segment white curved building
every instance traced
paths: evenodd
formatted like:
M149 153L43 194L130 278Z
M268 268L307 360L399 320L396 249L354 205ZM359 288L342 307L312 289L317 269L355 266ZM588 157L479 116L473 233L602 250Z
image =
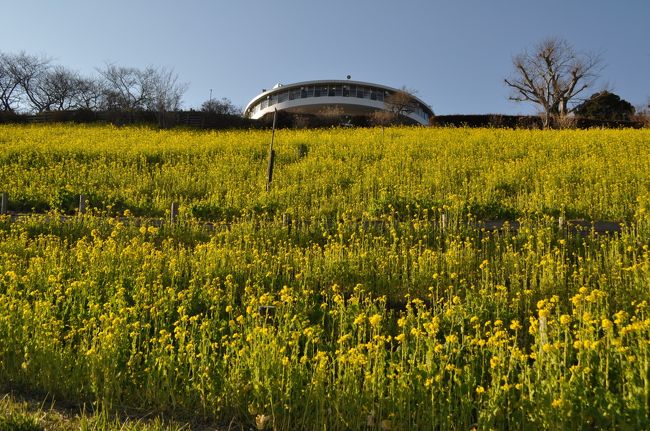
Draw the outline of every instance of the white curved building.
M259 119L276 110L299 114L308 114L315 115L332 108L340 109L344 115L352 116L365 115L378 111L391 109L385 102L387 97L401 91L397 89L381 85L365 82L346 80L318 80L301 82L285 85L277 84L270 90L264 90L249 102L244 111L244 116L253 119ZM402 116L416 123L428 126L430 118L434 115L430 107L417 97L411 95L412 99L408 110L401 112Z

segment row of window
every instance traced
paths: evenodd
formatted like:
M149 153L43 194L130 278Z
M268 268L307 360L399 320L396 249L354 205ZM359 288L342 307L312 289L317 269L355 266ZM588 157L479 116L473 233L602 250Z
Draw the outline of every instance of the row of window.
M298 87L284 91L274 93L261 100L259 104L254 107L254 111L264 109L277 103L282 103L291 100L318 97L353 97L362 98L379 101L383 101L387 92L383 90L379 90L355 85L313 85L311 86Z
M255 113L278 103L282 103L291 100L318 97L352 97L373 100L383 102L385 97L390 94L387 90L355 85L329 85L325 84L323 85L308 85L301 87L296 87L269 95L264 98L251 108L251 113ZM428 114L419 106L415 113L423 118L428 119Z

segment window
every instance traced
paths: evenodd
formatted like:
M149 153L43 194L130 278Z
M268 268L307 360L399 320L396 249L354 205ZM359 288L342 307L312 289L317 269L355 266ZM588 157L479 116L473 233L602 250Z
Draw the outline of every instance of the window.
M301 98L305 98L314 97L314 87L312 86L306 86L301 88Z
M328 88L325 84L325 86L320 85L322 86L316 86L315 89L314 97L316 97L327 96Z
M297 99L301 97L301 90L298 88L294 89L292 89L289 93L289 100L292 100Z

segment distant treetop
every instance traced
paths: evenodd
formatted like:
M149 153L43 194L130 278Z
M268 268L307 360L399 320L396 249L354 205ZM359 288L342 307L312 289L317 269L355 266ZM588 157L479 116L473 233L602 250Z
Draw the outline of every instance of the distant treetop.
M593 94L589 99L576 107L575 113L582 117L608 121L611 120L630 120L635 113L635 108L627 101L615 94L607 91L602 91Z

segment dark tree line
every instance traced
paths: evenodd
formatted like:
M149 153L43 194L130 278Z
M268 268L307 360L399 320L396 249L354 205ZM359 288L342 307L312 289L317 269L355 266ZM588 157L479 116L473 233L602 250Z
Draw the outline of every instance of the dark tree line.
M148 67L144 69L125 67L108 64L97 70L97 76L85 76L64 66L54 65L50 58L23 53L13 54L0 52L0 111L15 113L20 112L42 113L40 112L83 109L97 111L150 111L163 114L166 112L179 110L187 87L186 83L179 82L178 77L173 71L165 68Z

